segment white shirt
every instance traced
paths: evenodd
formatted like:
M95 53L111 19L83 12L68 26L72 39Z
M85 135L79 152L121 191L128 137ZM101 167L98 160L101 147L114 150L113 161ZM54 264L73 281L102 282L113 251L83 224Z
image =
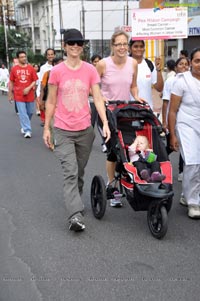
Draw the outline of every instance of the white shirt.
M41 88L41 84L43 76L45 72L51 70L53 66L51 65L47 62L45 64L41 66L40 71L38 77L39 79L37 88L36 93L37 97L39 97Z
M166 115L166 121L168 124L168 116L170 104L170 101L172 88L176 78L174 77L176 76L172 76L167 79L166 80L164 84L163 93L162 99L165 100L169 101L168 102L167 110Z
M9 72L7 68L0 68L0 80L8 80L9 78Z
M155 65L154 64L154 69L151 73L151 71L145 60L144 58L140 64L138 64L137 84L137 85L139 93L138 95L146 101L147 101L151 108L153 109L152 92L152 85L154 85L157 81L157 73Z
M41 66L39 76L39 81L42 82L42 79L45 72L51 70L53 66L51 65L47 62L45 64Z

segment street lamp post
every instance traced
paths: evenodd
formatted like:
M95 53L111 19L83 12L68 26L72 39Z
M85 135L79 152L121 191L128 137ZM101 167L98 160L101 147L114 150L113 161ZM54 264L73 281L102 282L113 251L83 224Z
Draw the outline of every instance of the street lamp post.
M5 10L5 6L3 2L2 5L3 3L2 8L3 18L4 30L5 40L6 56L7 67L9 70L9 61L8 46L8 40L7 36L6 21Z
M129 23L129 7L128 0L126 2L126 21L125 25L127 25L128 27Z
M103 35L104 28L103 27L103 8L104 10L103 4L103 0L101 2L101 44L102 48L101 46L102 50L101 52L102 58L104 56L104 52L103 41L104 36Z
M84 39L85 37L85 11L84 4L84 0L82 0L81 4L82 6L82 32Z

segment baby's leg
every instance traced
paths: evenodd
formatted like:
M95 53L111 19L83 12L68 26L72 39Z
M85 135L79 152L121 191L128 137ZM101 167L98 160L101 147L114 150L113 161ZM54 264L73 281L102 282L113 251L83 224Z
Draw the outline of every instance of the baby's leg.
M150 179L150 177L149 170L148 170L146 162L138 161L134 162L133 161L133 165L137 168L137 171L140 177L148 182Z

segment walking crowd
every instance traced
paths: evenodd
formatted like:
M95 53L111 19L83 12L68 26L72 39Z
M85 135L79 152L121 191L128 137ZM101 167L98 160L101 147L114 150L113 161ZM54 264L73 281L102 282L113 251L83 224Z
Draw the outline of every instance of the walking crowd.
M182 194L180 198L180 204L188 207L188 217L193 218L200 218L200 80L200 47L194 49L191 53L190 58L186 57L188 51L182 51L177 61L171 60L167 61L167 80L163 80L161 58L155 58L155 63L144 57L145 49L145 43L141 40L129 40L129 36L123 31L116 31L110 39L111 55L105 58L95 54L91 57L91 64L82 60L82 53L86 41L80 31L76 29L69 29L64 32L64 43L63 47L66 54L66 59L57 58L54 49L48 48L45 54L47 61L41 66L28 64L26 51L18 51L16 55L18 63L10 69L8 88L8 100L15 102L19 118L21 132L26 139L32 137L31 119L34 113L39 116L41 125L44 127L43 138L45 145L52 150L60 161L63 173L64 189L64 199L66 206L69 229L73 231L80 231L85 229L84 216L84 205L81 198L84 182L84 171L90 155L95 136L94 129L97 118L101 119L102 125L100 131L102 138L102 151L107 152L106 169L108 178L107 191L115 187L115 171L117 159L115 153L108 151L111 136L105 108L105 102L115 100L134 100L140 103L148 103L153 111L152 87L161 93L163 102L162 113L162 123L167 142L166 149L168 155L174 151L180 151L179 168L179 181L182 181ZM152 165L152 175L148 176L143 164L140 171L141 177L149 177L147 182L156 181L161 182L166 177L160 173L159 163L155 161ZM123 207L122 201L116 188L115 197L110 198L110 207ZM148 144L145 140L145 146L140 146L142 150L149 149ZM143 143L143 137L140 142L134 143L134 153L138 143ZM0 77L2 73L0 68Z

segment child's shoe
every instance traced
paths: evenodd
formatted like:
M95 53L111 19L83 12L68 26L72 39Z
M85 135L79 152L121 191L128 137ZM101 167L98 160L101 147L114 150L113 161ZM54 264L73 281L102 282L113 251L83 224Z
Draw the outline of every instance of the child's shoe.
M140 175L142 179L147 181L148 182L151 180L148 170L144 169L140 172Z
M151 182L161 182L167 177L164 175L159 172L153 172L151 175Z

